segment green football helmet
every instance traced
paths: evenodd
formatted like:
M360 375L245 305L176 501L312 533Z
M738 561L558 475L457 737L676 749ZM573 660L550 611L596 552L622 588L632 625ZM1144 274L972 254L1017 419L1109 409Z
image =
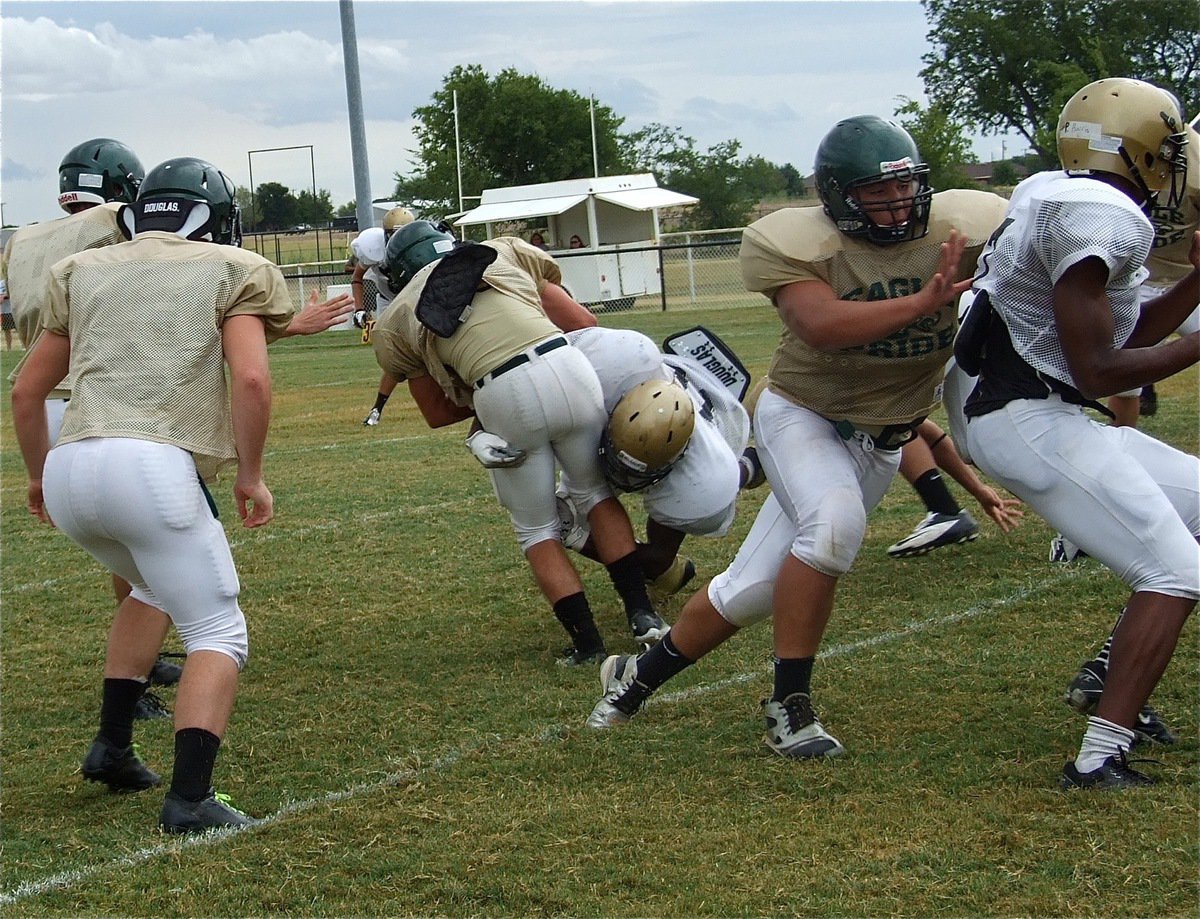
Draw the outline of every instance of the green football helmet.
M64 156L59 167L59 192L58 201L61 208L69 212L74 204L97 205L116 201L130 203L134 201L145 172L140 160L126 144L109 138L95 138L77 145Z
M384 262L380 267L386 275L393 290L399 293L419 270L446 255L453 250L457 241L455 237L444 224L437 224L423 219L409 222L397 228L388 241Z
M929 167L921 161L915 142L902 125L874 116L857 116L840 121L822 140L817 151L814 171L817 190L825 211L840 231L850 236L864 238L876 244L893 244L923 237L927 234L932 193L929 183ZM887 201L874 201L865 209L856 197L862 187L890 180L911 181L912 193ZM906 215L889 225L877 223L870 215L885 210L892 212L907 211Z
M195 157L182 157L166 161L153 168L143 181L132 209L136 231L159 230L178 233L188 239L240 246L242 237L240 214L234 183L211 163Z

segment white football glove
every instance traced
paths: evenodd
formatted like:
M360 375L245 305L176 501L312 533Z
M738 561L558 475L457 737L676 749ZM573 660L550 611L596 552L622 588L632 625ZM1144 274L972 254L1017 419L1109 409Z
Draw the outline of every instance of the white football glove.
M479 430L466 439L466 445L481 464L487 469L513 468L522 464L526 457L525 451L513 447L503 438L483 430Z

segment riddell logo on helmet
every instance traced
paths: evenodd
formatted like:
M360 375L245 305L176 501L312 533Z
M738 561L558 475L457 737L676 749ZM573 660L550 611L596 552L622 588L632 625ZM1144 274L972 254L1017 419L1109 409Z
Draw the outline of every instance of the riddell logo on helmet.
M899 160L891 161L885 161L880 163L880 174L886 174L914 169L914 164L911 158L907 156Z
M65 204L80 202L81 200L77 192L67 192L69 193L64 193L59 196L59 201L60 205L67 205Z

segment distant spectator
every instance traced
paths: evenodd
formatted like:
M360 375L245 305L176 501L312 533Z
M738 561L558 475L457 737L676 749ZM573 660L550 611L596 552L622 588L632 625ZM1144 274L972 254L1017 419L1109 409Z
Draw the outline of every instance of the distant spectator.
M543 251L549 249L541 233L539 232L535 232L531 234L529 242Z
M584 248L584 243L579 235L575 234L570 237L569 244L569 249L577 249Z
M7 292L7 282L0 278L0 307L2 307L2 326L5 344L5 350L11 350L13 346L13 332L16 328L11 305Z

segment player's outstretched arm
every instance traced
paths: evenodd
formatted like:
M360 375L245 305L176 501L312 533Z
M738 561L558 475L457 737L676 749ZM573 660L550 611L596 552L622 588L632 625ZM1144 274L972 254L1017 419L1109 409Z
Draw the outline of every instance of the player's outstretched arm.
M320 293L314 288L305 307L295 315L285 331L283 337L313 334L327 330L345 319L353 311L355 303L354 298L349 294L342 294L319 303L316 301Z

